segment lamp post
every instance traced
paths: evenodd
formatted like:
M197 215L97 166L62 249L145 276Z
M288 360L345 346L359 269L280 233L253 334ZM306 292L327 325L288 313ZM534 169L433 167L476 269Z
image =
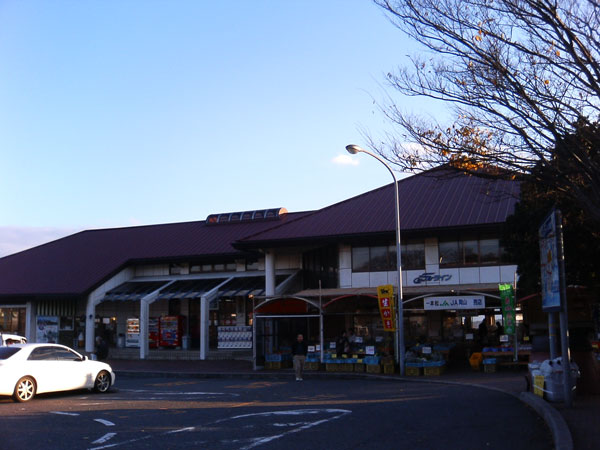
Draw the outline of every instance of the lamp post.
M398 352L397 359L400 369L400 373L403 377L405 373L404 361L405 361L403 309L403 292L401 254L400 233L399 199L398 184L396 176L388 164L381 158L375 154L368 151L356 145L347 145L346 149L350 154L365 153L376 159L386 167L392 176L394 181L395 199L396 245L397 267L397 276L398 280L397 289L397 313L396 317L397 325L396 327Z

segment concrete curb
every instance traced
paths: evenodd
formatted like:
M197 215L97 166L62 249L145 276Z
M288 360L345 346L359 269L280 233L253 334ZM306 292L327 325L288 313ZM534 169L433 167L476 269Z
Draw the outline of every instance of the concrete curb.
M564 419L558 411L546 401L530 392L512 393L492 386L439 379L426 379L413 377L387 376L375 374L357 373L341 373L307 372L306 376L312 379L369 379L381 381L399 381L421 383L456 385L466 386L491 390L512 396L529 406L544 420L551 432L555 450L574 450L571 433ZM263 372L215 372L211 373L154 371L135 371L121 370L115 371L118 377L142 378L153 377L159 378L174 377L180 378L184 377L206 379L216 378L235 379L253 379L262 380L266 379L283 380L292 380L292 372L287 373Z
M561 414L552 406L549 403L538 396L530 392L523 392L519 395L519 399L531 407L544 419L551 431L556 449L559 450L573 450L573 442L570 430Z

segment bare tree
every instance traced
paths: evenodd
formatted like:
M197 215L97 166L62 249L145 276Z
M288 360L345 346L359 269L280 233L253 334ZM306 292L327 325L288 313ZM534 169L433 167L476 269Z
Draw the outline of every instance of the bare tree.
M507 172L547 184L570 198L584 210L594 222L600 222L600 157L598 153L600 108L600 6L599 0L373 0L384 9L394 25L422 44L427 50L411 59L411 65L387 76L394 89L405 95L426 97L448 103L455 118L452 124L443 124L405 113L393 103L381 107L389 119L397 125L395 134L388 134L382 142L370 136L370 146L384 157L404 170L422 170L448 162L466 171L480 172L482 166L504 169L491 175L505 177Z

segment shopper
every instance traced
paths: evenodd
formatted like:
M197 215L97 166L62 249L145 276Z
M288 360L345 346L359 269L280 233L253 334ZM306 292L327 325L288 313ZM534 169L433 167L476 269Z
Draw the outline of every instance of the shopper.
M336 350L338 354L346 354L350 353L350 343L348 339L347 334L344 330L341 335L338 339L336 345Z
M298 334L296 340L293 344L292 347L293 363L295 371L296 381L302 381L304 367L307 351L307 346L303 338L303 334Z
M103 360L107 358L108 356L108 346L104 340L101 336L97 336L96 339L96 355L98 360Z

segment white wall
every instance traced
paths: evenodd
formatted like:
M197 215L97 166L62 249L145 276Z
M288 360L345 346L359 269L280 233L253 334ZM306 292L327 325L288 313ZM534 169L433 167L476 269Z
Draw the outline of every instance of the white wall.
M437 238L426 238L425 243L425 260L426 266L424 270L402 270L403 286L417 287L422 286L436 286L445 285L449 286L471 284L507 283L513 283L517 267L516 265L449 268L440 268ZM348 245L341 245L339 249L339 286L343 288L376 287L383 284L396 284L397 271L368 273L362 272L352 273L352 247ZM419 278L425 273L430 274L429 280L425 281Z

